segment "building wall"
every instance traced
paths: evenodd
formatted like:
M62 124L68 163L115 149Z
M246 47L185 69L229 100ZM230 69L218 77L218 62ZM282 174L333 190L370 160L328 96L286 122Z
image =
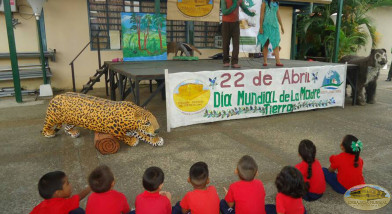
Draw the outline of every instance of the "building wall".
M87 0L51 0L45 2L44 6L47 47L50 49L56 49L56 62L49 62L53 75L51 82L53 88L69 89L72 88L72 83L70 62L89 41L89 32ZM15 33L17 52L38 51L38 45L36 25L34 17L27 14L14 13L14 17L20 20L23 23L16 26ZM97 51L93 51L88 47L75 62L75 71L76 87L80 89L95 72L98 66ZM281 41L281 58L290 58L291 23L292 8L288 7L281 7L281 16L285 31ZM8 52L8 42L6 30L4 14L0 12L0 52ZM42 79L34 80L21 80L21 86L27 89L37 89L42 82ZM102 61L109 60L122 56L122 51L101 51ZM198 58L206 58L222 51L219 49L201 49L202 55ZM31 14L32 10L26 0L19 0L17 5L24 5L18 11ZM19 59L19 64L39 64L39 59ZM11 80L6 82L0 82L0 88L14 85ZM0 60L0 66L10 66L10 62L7 58L6 60ZM100 82L94 87L104 87L104 83ZM169 54L169 58L173 57Z
M281 40L280 45L282 49L281 48L280 54L280 58L285 59L290 59L291 40L292 28L292 15L293 11L292 7L279 7L279 10L282 22L285 32L283 35L281 33Z
M18 13L13 13L13 17L19 20L22 24L17 25L14 31L16 47L17 52L33 52L38 51L38 36L36 31L37 27L35 17L31 15L25 14L26 13L32 14L32 9L28 6L20 6ZM9 48L4 13L0 12L0 53L9 53ZM21 84L23 88L28 88L30 89L39 87L39 84L42 84L42 79L38 81L36 80L22 80ZM19 59L19 65L28 64L40 64L38 57L37 59ZM0 81L0 88L5 87L13 87L13 81ZM0 67L7 66L11 66L10 60L6 59L0 59ZM28 5L26 0L17 1L18 5Z
M370 11L367 15L371 18L372 22L376 27L377 32L379 36L379 41L376 48L385 48L387 51L388 57L388 61L391 62L392 60L392 56L391 52L392 46L392 28L386 26L389 25L385 22L392 21L392 7L380 7L382 8L377 8ZM369 38L369 41L366 46L367 47L362 48L358 53L358 55L365 56L369 55L371 48L371 42Z

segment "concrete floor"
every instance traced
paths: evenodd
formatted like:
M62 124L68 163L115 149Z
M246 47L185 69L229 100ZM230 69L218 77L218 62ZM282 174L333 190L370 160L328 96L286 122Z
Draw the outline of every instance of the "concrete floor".
M48 100L30 101L25 104L15 104L12 97L0 99L0 156L0 213L27 213L42 200L37 192L37 182L42 175L49 171L62 170L68 175L75 194L87 184L87 177L90 171L100 164L107 164L113 170L116 180L115 189L124 193L133 208L136 195L143 191L141 179L145 169L153 165L161 167L165 173L165 190L173 193L173 204L184 196L191 188L187 181L189 167L196 161L204 161L209 165L211 184L216 186L220 197L224 197L224 188L238 179L234 174L236 163L241 156L248 154L255 158L259 166L259 178L263 181L267 194L266 203L274 203L276 192L274 181L277 174L284 165L294 165L300 161L296 150L301 139L309 138L317 145L317 157L324 167L329 165L329 155L339 153L339 144L345 134L355 134L364 144L364 150L361 156L364 160L364 174L366 182L382 186L392 192L392 82L385 82L387 72L383 69L379 82L377 94L378 101L375 105L357 106L350 106L351 98L346 98L346 108L334 108L257 118L227 121L176 128L169 133L165 132L166 128L165 104L157 95L148 106L149 110L156 115L163 131L160 135L165 139L164 147L155 148L144 142L133 148L123 144L117 154L104 156L97 152L93 144L93 131L82 129L80 138L72 139L61 131L55 138L47 139L40 135L46 111ZM349 207L343 200L343 196L334 192L328 185L324 195L319 201L304 204L309 213L369 213ZM371 213L392 213L392 202L385 207ZM104 89L91 91L91 95L104 96ZM142 93L148 94L148 88L143 88ZM86 199L80 205L85 208ZM24 97L25 100L33 98Z

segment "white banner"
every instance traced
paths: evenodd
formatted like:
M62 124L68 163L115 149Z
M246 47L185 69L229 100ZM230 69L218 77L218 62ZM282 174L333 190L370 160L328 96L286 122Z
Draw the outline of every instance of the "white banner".
M172 73L165 72L167 119L168 132L172 128L194 124L252 117L257 117L322 108L337 107L344 107L346 71L346 65L323 66L288 68L237 70L228 70Z

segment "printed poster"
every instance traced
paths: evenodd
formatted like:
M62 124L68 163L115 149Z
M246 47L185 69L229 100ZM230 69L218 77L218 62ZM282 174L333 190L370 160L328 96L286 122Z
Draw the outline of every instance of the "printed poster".
M346 65L330 65L323 66L288 68L210 71L192 72L170 73L170 70L165 73L167 117L167 129L195 124L252 117L258 117L323 108L338 107L344 107L345 95Z
M259 31L260 21L260 12L262 1L263 0L243 0L245 5L247 6L249 10L254 12L257 14L253 17L251 17L245 14L242 10L242 9L239 10L240 32L240 51L243 52L258 53L262 52L260 46L256 47L257 41L257 36Z
M219 22L220 4L220 0L167 0L167 20L175 20L196 21L200 21Z

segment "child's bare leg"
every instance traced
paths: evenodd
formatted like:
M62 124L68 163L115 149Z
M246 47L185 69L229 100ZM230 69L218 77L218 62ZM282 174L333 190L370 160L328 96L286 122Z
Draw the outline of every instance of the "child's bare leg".
M278 46L272 51L274 51L276 62L276 64L281 64L279 54L279 46Z
M264 45L263 50L263 63L266 64L267 64L268 50L269 41L268 39Z

